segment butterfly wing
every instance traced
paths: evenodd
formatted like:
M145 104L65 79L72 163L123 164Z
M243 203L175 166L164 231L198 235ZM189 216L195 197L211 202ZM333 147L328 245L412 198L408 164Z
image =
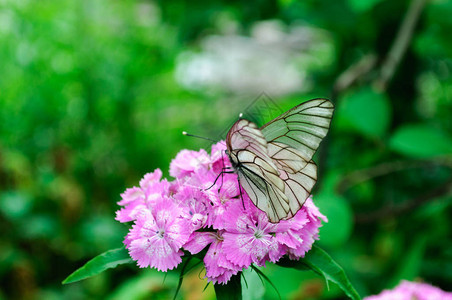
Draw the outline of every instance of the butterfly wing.
M237 171L241 185L255 205L267 214L271 222L277 222L281 220L290 218L301 208L316 182L317 176L317 168L312 158L322 140L326 135L329 128L334 108L333 104L325 99L314 99L301 104L288 111L272 121L266 124L259 130L255 124L246 120L240 120L236 122L228 133L226 141L229 154L232 164Z
M239 180L242 187L256 206L267 214L271 222L277 222L288 215L290 211L289 201L284 192L285 184L281 178L277 167L268 155L267 142L261 132L254 123L246 120L238 120L232 127L227 135L226 142L231 162L238 174Z
M283 181L285 186L284 190L285 194L289 201L290 210L288 214L284 219L288 219L294 216L304 203L309 196L314 185L315 185L317 178L317 166L312 160L308 162L304 161L300 153L295 149L287 145L275 142L268 142L268 152L270 157L272 158L280 173L280 177Z
M303 205L310 193L317 180L317 167L312 158L320 143L327 134L333 114L334 106L331 102L325 99L313 99L297 106L268 123L261 128L262 132L268 143L268 153L274 162L280 172L280 178L284 181L285 189L285 194L289 200L290 212L286 218L292 217Z
M286 218L290 211L289 201L285 193L265 178L264 176L258 175L248 168L245 167L238 170L238 175L240 184L256 207L265 212L269 218L270 222L275 223L284 218Z
M269 143L276 142L287 145L296 150L306 164L310 162L320 143L327 134L333 114L334 106L329 100L323 99L314 99L303 103L295 107L261 127L261 130L265 138ZM283 160L288 151L283 151L284 153L279 155Z

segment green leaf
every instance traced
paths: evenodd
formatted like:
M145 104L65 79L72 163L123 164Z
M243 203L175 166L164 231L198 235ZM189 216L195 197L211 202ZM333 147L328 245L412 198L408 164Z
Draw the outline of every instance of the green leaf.
M350 282L341 266L336 263L325 251L314 245L311 250L307 252L305 257L297 261L292 261L285 257L284 259L280 260L277 264L284 267L288 267L300 270L310 269L323 276L328 286L328 281L336 283L345 293L349 298L356 300L362 299Z
M406 125L399 128L393 135L390 140L390 146L392 150L408 156L419 158L425 158L443 155L452 155L452 138L441 131L431 126L423 124L415 124L411 125Z
M180 267L180 271L179 280L173 299L176 299L182 285L184 277L187 274L192 270L198 266L203 262L199 257L191 255L184 255L182 258L182 266Z
M125 264L130 263L133 261L130 257L127 251L123 246L121 248L110 250L99 255L87 262L85 265L78 269L66 278L62 283L65 284L76 282L93 276L98 274L108 269L113 268L121 264Z
M214 287L217 300L241 300L242 298L241 277L241 273L239 272L238 274L231 277L230 281L223 285L224 284L214 284Z
M169 299L173 294L173 290L176 286L178 281L178 274L175 272L166 272L168 273L161 272L155 269L147 268L141 269L138 274L130 277L120 282L118 286L115 286L113 291L106 298L106 300L121 300L125 299L130 300L155 299Z
M322 191L315 196L315 202L321 212L328 217L328 222L324 223L320 229L320 236L322 237L320 240L322 246L335 247L340 247L345 244L350 237L353 229L353 213L349 203L347 202L345 198L334 192L326 191Z
M273 287L273 285L269 278L264 274L262 272L257 266L252 265L248 268L242 271L242 275L243 274L241 283L242 285L242 294L243 300L248 300L255 299L255 300L264 298L265 291L264 280L267 280Z
M366 87L350 93L344 96L339 105L337 111L338 125L343 127L352 129L362 134L371 138L381 137L385 135L390 125L391 113L391 107L389 101L385 95Z
M349 5L355 12L360 13L364 12L368 10L371 10L374 6L380 2L382 1L380 0L348 0L348 3Z

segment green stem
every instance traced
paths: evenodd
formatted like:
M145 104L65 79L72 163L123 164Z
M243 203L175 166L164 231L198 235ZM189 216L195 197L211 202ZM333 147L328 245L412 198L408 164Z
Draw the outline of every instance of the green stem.
M218 300L240 300L242 299L241 278L241 272L240 272L236 275L232 276L232 278L225 285L219 284L215 284L214 287L217 299Z

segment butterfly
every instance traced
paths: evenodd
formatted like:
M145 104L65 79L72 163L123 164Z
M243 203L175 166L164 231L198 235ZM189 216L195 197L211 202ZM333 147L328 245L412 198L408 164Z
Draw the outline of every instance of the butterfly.
M317 180L317 167L312 158L329 129L334 109L334 105L329 100L323 99L313 99L298 105L259 128L252 122L245 119L240 119L233 124L226 137L227 152L232 165L238 176L239 183L256 207L266 213L270 222L274 223L292 218L305 202Z

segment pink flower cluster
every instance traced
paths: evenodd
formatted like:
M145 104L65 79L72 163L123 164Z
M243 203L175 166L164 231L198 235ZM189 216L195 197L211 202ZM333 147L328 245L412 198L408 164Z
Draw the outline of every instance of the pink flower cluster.
M392 290L383 290L380 294L366 297L364 300L414 300L412 299L421 300L452 300L452 293L444 291L436 287L430 285L426 283L412 282L407 281L403 280L397 287Z
M211 156L204 150L196 151L182 150L170 164L170 175L176 178L173 182L161 178L162 174L159 169L145 175L137 187L129 188L122 195L122 200L117 203L123 207L117 213L116 219L121 222L134 222L124 242L132 258L137 261L139 267L152 267L162 271L172 269L182 262L183 250L196 254L206 249L204 260L207 279L214 283L225 283L234 275L253 264L264 266L266 261L276 262L286 253L292 260L303 257L317 238L321 220L327 221L309 198L304 205L293 218L274 224L269 222L266 214L255 207L244 190L240 190L236 173L224 173L218 177L225 167L231 168L224 142L220 142L212 146Z

